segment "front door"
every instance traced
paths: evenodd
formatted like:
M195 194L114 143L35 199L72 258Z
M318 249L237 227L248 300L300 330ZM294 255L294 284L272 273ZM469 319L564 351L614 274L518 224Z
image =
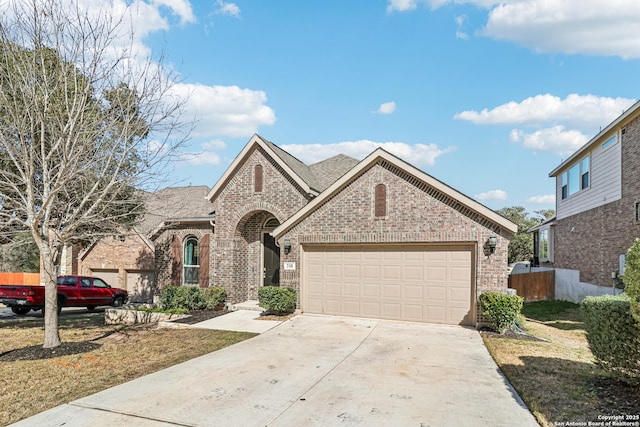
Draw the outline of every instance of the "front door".
M279 286L280 253L279 249L276 245L275 238L268 233L263 233L263 250L264 254L263 259L263 286Z

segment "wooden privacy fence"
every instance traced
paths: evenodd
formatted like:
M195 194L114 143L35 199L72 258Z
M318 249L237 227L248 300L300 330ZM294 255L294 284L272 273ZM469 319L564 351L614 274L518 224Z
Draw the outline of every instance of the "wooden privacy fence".
M40 274L38 273L7 272L0 272L0 284L13 285L26 285L35 286L40 285Z
M555 270L543 271L510 275L508 279L508 287L516 290L517 294L525 299L526 302L546 300L554 300L555 296Z

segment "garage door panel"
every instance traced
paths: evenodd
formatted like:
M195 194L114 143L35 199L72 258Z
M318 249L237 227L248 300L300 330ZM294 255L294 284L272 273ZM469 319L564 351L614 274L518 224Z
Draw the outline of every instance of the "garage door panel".
M389 319L394 319L399 320L403 318L402 305L398 303L396 304L387 303L383 303L382 306L382 318Z
M366 317L441 323L459 324L471 320L472 282L472 247L423 245L410 246L406 245L327 245L323 246L305 246L302 270L302 309L307 312L362 317Z
M383 286L383 297L385 300L388 299L401 299L402 293L402 288L400 284L386 284L384 285Z
M362 296L365 297L373 297L378 298L382 295L381 289L381 285L378 284L374 284L364 283L361 285L362 289Z
M404 267L404 274L403 281L421 281L425 280L424 273L424 268L421 266L417 266L409 265Z
M403 285L404 293L404 297L410 300L419 301L423 300L424 289L422 285Z
M342 287L343 291L343 296L348 297L360 297L360 292L361 286L357 283L344 283Z

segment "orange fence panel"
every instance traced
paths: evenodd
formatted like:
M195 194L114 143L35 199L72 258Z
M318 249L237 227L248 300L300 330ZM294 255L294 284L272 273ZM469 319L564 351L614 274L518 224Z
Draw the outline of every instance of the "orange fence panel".
M0 284L13 285L24 285L35 286L40 285L40 274L38 273L7 272L0 272Z

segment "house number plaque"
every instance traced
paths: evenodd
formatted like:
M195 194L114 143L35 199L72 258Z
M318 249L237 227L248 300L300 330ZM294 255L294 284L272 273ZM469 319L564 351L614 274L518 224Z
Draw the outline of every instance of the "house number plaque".
M296 263L294 262L284 262L284 270L295 270L296 268Z

